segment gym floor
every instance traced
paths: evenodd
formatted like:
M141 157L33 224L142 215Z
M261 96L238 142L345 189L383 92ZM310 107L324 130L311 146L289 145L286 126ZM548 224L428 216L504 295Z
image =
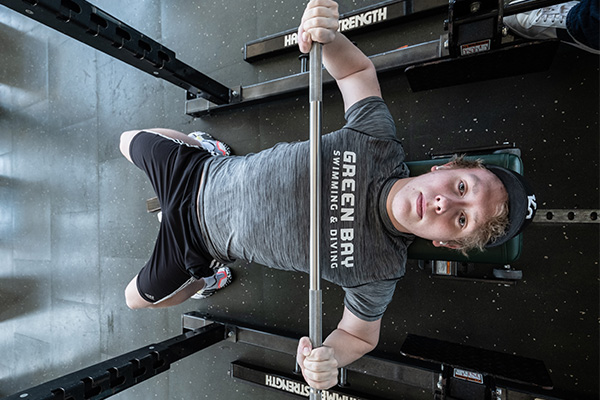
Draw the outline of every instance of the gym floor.
M0 396L9 395L123 353L181 334L181 313L196 310L261 326L285 329L299 337L308 333L308 277L243 263L233 265L235 280L229 288L204 301L191 300L171 309L131 311L126 307L122 291L150 255L159 223L155 215L146 213L145 200L155 195L142 172L128 163L117 150L121 131L139 128L166 127L188 132L203 129L229 144L237 155L256 152L282 141L305 140L308 136L308 96L302 95L196 119L184 114L185 91L140 71L0 5L0 40L3 60L0 64L0 361ZM598 398L598 296L599 229L597 224L535 224L524 234L524 252L514 266L525 274L516 286L432 279L411 260L384 320L378 351L393 358L408 333L544 360L557 390ZM410 161L426 158L433 152L514 142L521 149L527 176L536 184L540 209L597 209L599 205L598 57L562 44L549 71L415 93L410 90L403 73L382 77L382 87ZM92 0L93 4L176 52L179 59L228 86L249 85L300 71L295 53L249 64L243 60L240 50L246 42L297 26L304 3L266 0L211 2L181 0L124 2L116 0ZM159 376L115 396L119 399L279 398L283 395L230 379L229 362L239 359L270 359L268 352L227 342L184 359ZM444 17L441 13L352 38L368 55L439 38ZM324 332L334 328L342 312L342 290L324 282ZM331 89L324 94L324 131L334 130L344 124L340 95ZM376 4L371 0L340 0L341 13Z

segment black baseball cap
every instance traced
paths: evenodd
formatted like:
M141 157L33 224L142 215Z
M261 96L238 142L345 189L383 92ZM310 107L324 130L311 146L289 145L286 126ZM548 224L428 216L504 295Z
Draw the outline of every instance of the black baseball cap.
M510 170L500 167L492 165L485 165L487 169L498 177L503 184L508 194L509 214L508 212L509 224L503 235L488 243L485 247L487 248L499 246L508 241L520 233L530 224L534 217L537 207L536 198L532 188L522 175Z

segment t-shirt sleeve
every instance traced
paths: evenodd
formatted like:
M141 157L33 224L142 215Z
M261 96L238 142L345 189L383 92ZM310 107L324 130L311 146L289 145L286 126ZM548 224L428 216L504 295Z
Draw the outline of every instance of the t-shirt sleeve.
M345 118L347 122L344 128L351 129L374 137L396 139L396 130L393 118L385 102L380 97L369 97L359 101L354 104L346 111Z
M391 302L396 285L397 280L386 280L382 281L378 281L354 287L344 287L345 294L344 305L356 316L361 320L370 321L374 321L380 319L383 315L389 303Z

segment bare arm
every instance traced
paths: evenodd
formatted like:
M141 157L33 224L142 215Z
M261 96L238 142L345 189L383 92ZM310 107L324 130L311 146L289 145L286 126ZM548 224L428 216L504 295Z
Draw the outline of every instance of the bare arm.
M335 357L340 367L348 365L374 349L377 345L380 333L381 319L374 321L365 321L360 319L353 314L345 307L343 317L338 326L326 339L323 344L334 349Z
M371 61L341 33L337 32L339 15L337 4L331 0L312 0L308 5L303 16L301 24L298 30L298 41L300 50L305 53L309 52L313 41L323 43L323 62L327 70L336 81L344 99L345 111L357 101L370 96L376 96L381 97L381 92L375 68Z
M378 342L381 324L381 320L369 322L361 320L345 308L343 317L338 326L327 338L323 343L323 347L312 349L309 338L303 337L299 343L297 353L297 360L302 369L303 375L310 386L319 389L327 389L337 384L338 368L346 366L374 349Z

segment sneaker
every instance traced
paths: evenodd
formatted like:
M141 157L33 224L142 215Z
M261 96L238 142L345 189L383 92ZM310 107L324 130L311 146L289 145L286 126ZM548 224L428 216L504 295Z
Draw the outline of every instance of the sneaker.
M575 40L567 31L567 16L572 7L579 3L578 1L571 1L560 4L514 15L503 17L504 24L519 36L529 39L559 39L565 43L569 44L591 53L599 54L598 50L593 49ZM515 4L520 3L525 0L515 0L509 4Z
M210 153L214 156L227 156L231 155L231 151L230 147L226 144L213 138L210 134L203 132L191 132L188 136L193 138L199 141L201 146Z
M218 290L223 288L227 286L231 283L232 279L232 274L230 268L225 266L221 266L216 270L214 275L210 277L204 278L205 284L204 288L200 290L190 297L193 299L204 299L211 296Z

